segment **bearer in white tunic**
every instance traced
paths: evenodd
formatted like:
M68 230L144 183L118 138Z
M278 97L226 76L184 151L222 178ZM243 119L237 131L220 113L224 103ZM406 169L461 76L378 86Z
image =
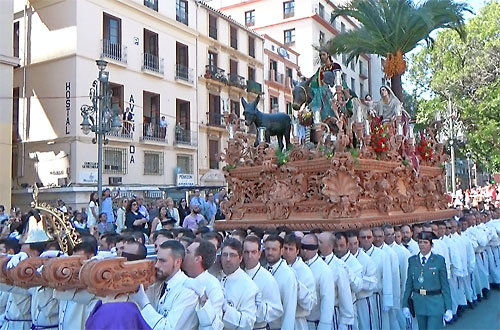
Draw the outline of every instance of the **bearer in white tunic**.
M472 284L472 276L474 272L475 268L475 258L474 249L471 241L464 232L467 228L467 222L463 218L459 223L458 231L457 232L462 241L466 248L467 260L467 274L464 278L464 284L465 293L468 304L472 304L477 298L473 293Z
M394 330L399 329L400 326L398 321L397 316L401 309L401 279L399 271L399 263L398 256L394 250L388 246L385 242L385 234L382 228L378 227L372 229L374 240L373 244L384 252L388 255L390 259L391 269L392 289L393 297L393 305L388 312L390 326L390 329Z
M349 270L345 263L334 255L333 250L335 243L335 236L330 232L323 232L318 236L319 244L319 249L321 257L330 268L334 277L336 297L336 304L334 310L334 329L346 329L350 326L353 327L356 319L354 311L354 301L349 278Z
M374 291L374 296L376 300L376 304L379 318L378 323L378 329L389 329L390 326L389 321L389 311L394 305L393 290L391 268L391 263L389 255L382 250L373 246L373 232L369 229L362 229L359 233L359 237L360 243L364 250L373 261L376 266L376 270L377 286Z
M316 303L307 319L309 328L310 330L321 329L333 329L333 316L336 296L334 278L333 274L329 266L318 256L318 239L315 234L307 234L302 238L301 251L301 255L304 261L310 268L314 276L316 284L317 303Z
M198 329L198 319L196 315L195 309L198 302L198 296L192 289L186 288L183 284L189 278L180 270L185 253L185 250L182 244L177 241L170 240L161 244L158 250L156 264L157 280L163 283L157 309L153 307L141 284L137 293L130 295L131 300L136 302L144 319L153 330L164 330L177 329L181 330ZM150 286L147 290L151 290Z
M355 304L358 317L358 328L361 330L370 330L378 328L378 318L375 301L373 293L377 286L376 271L376 266L373 261L363 250L359 248L359 241L358 236L354 233L350 233L348 236L348 244L349 252L359 261L363 268L361 273L362 285L361 290L356 295L356 299Z
M293 233L286 235L284 239L283 257L287 263L294 271L296 275L298 285L297 306L295 321L295 330L307 330L308 326L306 318L310 313L317 300L316 293L316 286L314 277L311 270L298 255L299 254L301 245L300 238Z
M253 328L255 323L257 310L256 299L259 292L258 288L251 279L240 267L240 265L243 259L242 254L242 245L237 239L229 238L223 242L221 257L221 262L223 271L221 281L225 294L225 302L223 306L223 315L224 329L245 329L249 330Z
M197 239L186 248L186 254L182 266L182 268L190 278L184 282L184 286L193 290L198 296L198 304L195 309L198 317L199 329L204 329L221 330L224 326L222 320L222 309L224 302L224 295L222 287L218 279L211 275L208 271L215 261L216 257L216 246L207 240Z
M277 235L269 235L265 241L265 256L268 263L268 270L274 277L279 286L280 294L283 310L283 316L269 325L271 329L277 329L290 330L294 329L295 319L297 308L298 284L295 273L285 260L281 258L283 251L283 239Z
M413 232L409 225L404 225L401 227L402 241L402 245L409 251L411 255L415 255L419 253L419 248L418 243L414 240L413 239Z
M265 268L260 265L261 250L260 239L254 235L250 235L245 238L243 245L243 259L247 275L252 279L259 289L257 304L257 314L254 329L266 329L269 323L277 320L283 315L283 311L278 284L272 275Z

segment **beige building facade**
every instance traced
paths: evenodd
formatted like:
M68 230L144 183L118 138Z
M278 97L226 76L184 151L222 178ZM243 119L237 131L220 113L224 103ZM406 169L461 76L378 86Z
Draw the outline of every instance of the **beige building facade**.
M108 134L104 148L103 186L119 187L122 197L141 193L147 198L155 199L164 195L160 189L170 189L168 194L177 199L186 192L176 187L188 185L223 186L222 165L215 156L222 150L227 133L221 118L228 100L236 101L242 96L249 98L256 94L247 92L247 67L255 68L253 83L263 83L263 38L217 11L195 0L158 1L154 0L30 0L14 0L14 29L19 28L19 44L22 65L14 71L14 90L25 91L14 98L13 126L18 134L13 153L13 199L17 206L27 206L31 197L27 188L36 182L41 186L41 199L53 202L60 197L69 205L79 209L87 204L90 192L95 190L97 179L97 145L93 143L94 134L84 135L80 127L82 105L90 104L89 91L98 75L95 59L106 59L113 104L118 105L123 123L120 132ZM210 49L217 54L219 66L228 71L227 82L207 77ZM211 16L216 18L218 39L209 38ZM254 57L249 55L248 44L250 37L254 39ZM231 47L231 38L237 35L238 49Z
M298 64L303 75L309 77L313 75L319 66L319 56L315 47L321 46L321 42L328 40L342 31L356 28L357 23L346 17L338 17L332 25L330 21L332 11L339 5L346 2L345 0L209 0L209 4L260 33L268 35L272 38L283 43L300 54ZM344 80L350 88L354 90L358 96L363 97L367 94L375 93L378 99L378 90L384 81L381 66L381 59L375 56L367 55L361 56L358 61L346 65L346 55L340 55L333 58L337 63L341 64L344 75Z

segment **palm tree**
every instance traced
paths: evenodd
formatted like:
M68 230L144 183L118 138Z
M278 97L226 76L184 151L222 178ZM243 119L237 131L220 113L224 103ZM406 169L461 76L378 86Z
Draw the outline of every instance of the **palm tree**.
M466 4L451 0L423 0L416 4L411 0L354 0L350 3L340 7L332 14L331 23L337 16L345 16L352 17L360 23L360 28L339 34L328 41L324 46L330 54L340 54L344 53L348 55L347 62L357 59L361 54L377 54L386 57L384 72L391 80L391 86L398 99L403 100L401 77L406 71L406 62L404 55L416 47L422 40L426 40L427 46L431 46L434 41L430 35L432 31L441 28L449 28L457 31L461 38L465 40L464 19L463 15L466 11L471 12L470 7Z

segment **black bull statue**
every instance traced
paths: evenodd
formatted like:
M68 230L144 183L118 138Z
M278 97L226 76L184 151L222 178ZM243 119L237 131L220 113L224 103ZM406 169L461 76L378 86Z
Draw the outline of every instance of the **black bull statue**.
M287 150L290 146L291 117L288 114L282 113L267 114L262 112L257 109L257 105L260 99L260 96L258 96L253 102L249 103L242 96L241 100L244 110L245 122L248 127L253 123L255 123L256 127L265 127L265 141L270 144L270 136L277 136L280 151L283 151L283 137L285 138ZM257 145L258 141L254 144Z

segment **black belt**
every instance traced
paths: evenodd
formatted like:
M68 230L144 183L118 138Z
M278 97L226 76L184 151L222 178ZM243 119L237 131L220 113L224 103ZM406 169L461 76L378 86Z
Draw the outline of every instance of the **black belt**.
M442 293L442 291L440 290L431 290L419 289L415 289L417 290L413 290L413 292L419 294L423 296L430 295L438 295Z

